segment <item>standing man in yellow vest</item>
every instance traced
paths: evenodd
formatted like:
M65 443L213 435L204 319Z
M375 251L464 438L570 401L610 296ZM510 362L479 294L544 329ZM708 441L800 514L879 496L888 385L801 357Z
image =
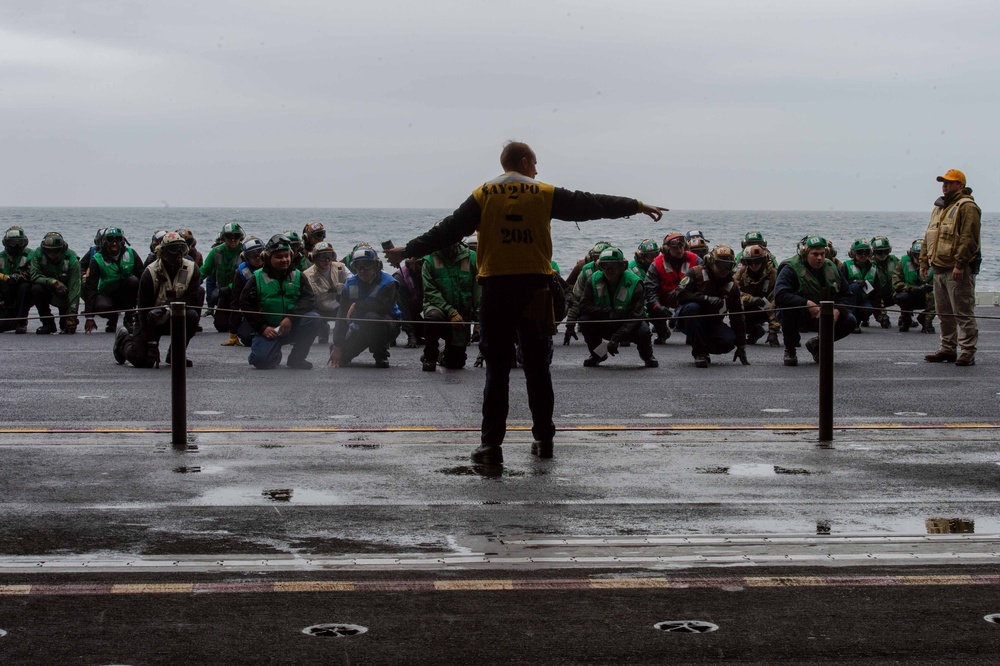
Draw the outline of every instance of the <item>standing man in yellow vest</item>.
M958 367L975 365L975 355L978 338L978 327L974 316L975 296L975 276L981 256L980 249L981 211L971 195L972 189L967 187L965 173L953 168L937 178L942 184L942 195L935 203L920 255L920 277L926 280L929 272L933 266L934 299L940 321L940 349L924 357L927 362L954 362Z
M404 246L386 250L386 259L396 267L407 257L423 256L454 243L475 232L478 238L479 282L482 288L480 307L481 334L480 348L485 360L486 372L480 445L471 455L473 463L495 465L503 463L502 449L509 406L509 372L515 357L515 342L520 342L534 439L531 452L541 458L552 458L555 427L552 420L554 397L548 361L548 345L555 330L552 296L552 244L550 225L553 218L573 221L619 218L643 213L658 222L665 209L633 199L562 189L536 180L538 160L530 147L522 142L507 142L499 158L505 173L477 188L451 216Z

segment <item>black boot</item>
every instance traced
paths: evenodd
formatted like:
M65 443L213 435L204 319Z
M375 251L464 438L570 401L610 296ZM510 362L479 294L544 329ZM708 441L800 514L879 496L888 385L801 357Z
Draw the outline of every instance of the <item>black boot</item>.
M798 365L797 355L795 347L786 347L785 349L783 363L784 366L789 366L793 367Z
M503 453L500 445L494 445L482 444L472 452L471 457L472 463L487 465L499 465L503 463Z
M42 326L36 329L36 334L44 335L57 333L54 316L41 317Z

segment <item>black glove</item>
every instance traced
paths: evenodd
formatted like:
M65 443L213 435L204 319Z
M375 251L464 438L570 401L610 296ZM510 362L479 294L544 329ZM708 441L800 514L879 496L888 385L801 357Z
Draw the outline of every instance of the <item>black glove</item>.
M607 348L608 353L612 356L617 355L619 348L619 343L617 339L612 338L608 343Z
M926 284L921 287L921 291L924 293L929 293L933 292L933 284Z
M744 347L737 347L737 348L734 354L733 361L739 360L744 365L750 365L746 355L746 351Z
M768 346L775 348L780 346L779 338L776 332L769 332L767 338L767 342Z
M567 324L566 332L565 333L563 343L564 346L568 346L570 343L570 339L579 340L578 336L576 332L575 324Z
M713 296L703 296L703 304L707 307L713 309L717 311L721 309L724 303L723 299L721 297Z
M766 309L769 305L769 301L765 298L761 297L757 297L752 299L751 298L751 303L755 305L758 309L762 310Z

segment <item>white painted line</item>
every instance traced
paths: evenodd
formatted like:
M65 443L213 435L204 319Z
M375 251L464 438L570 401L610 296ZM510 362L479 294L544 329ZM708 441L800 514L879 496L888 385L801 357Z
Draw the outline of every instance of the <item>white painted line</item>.
M668 413L645 413L640 415L640 417L645 418L669 418L673 416L672 414Z
M901 411L899 412L895 412L894 415L899 416L927 416L927 413L914 411Z
M776 408L766 408L761 410L762 412L769 413L787 413L791 411L790 409Z
M898 365L914 365L912 366L918 365L916 362L896 362L893 364Z
M564 418L593 418L595 414L579 413L571 413L567 414L560 415Z
M83 396L78 396L79 399L106 399L109 397L105 395L81 395Z
M339 415L328 415L327 418L334 420L341 420L354 419L358 417L356 415L343 414Z
M203 410L199 411L194 411L193 414L200 415L220 415L224 412L219 411L209 410Z

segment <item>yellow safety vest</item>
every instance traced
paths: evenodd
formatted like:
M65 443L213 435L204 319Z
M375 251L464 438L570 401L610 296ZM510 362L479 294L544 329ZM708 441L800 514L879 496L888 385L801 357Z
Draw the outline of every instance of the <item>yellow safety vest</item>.
M552 245L550 230L554 187L515 172L507 172L474 191L473 196L480 206L481 218L477 233L478 243L477 254L479 276L534 274L551 275Z

